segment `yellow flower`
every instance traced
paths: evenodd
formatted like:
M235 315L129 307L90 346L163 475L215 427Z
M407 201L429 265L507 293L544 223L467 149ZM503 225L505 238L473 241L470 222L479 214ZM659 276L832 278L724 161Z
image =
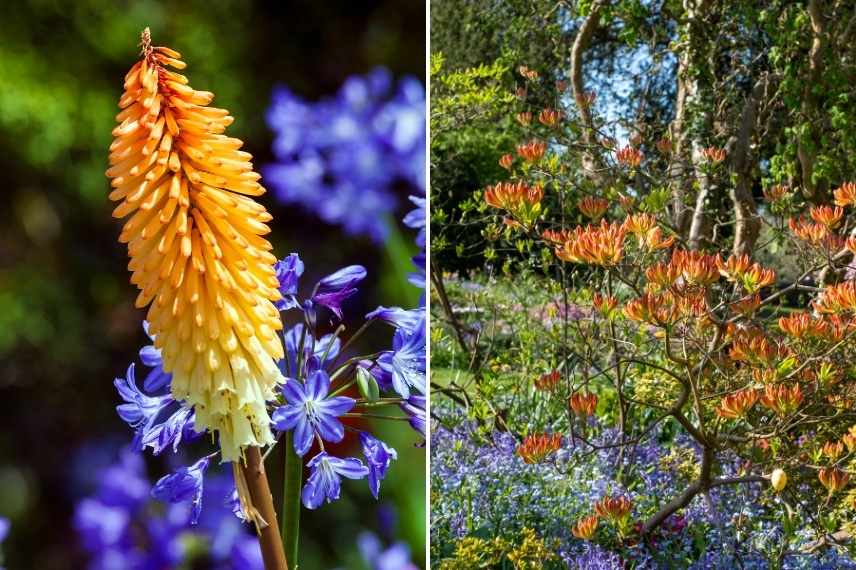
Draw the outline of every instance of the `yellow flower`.
M166 68L184 69L180 54L166 47L152 47L148 28L142 33L142 58L127 73L110 151L111 200L120 202L112 214L118 218L128 217L118 240L128 244L130 280L141 290L135 306L149 307L147 316L156 346L162 350L165 370L172 373L172 396L196 408L196 430L208 429L218 433L223 461L236 461L244 446L263 446L273 442L265 403L283 379L275 363L284 355L276 333L283 325L272 302L280 297L270 244L261 237L271 230L264 224L272 218L263 207L249 197L265 193L247 153L239 150L243 142L222 134L233 119L226 110L209 107L213 93L193 90L184 76Z
M771 484L775 491L778 492L782 491L785 487L788 481L787 475L784 470L780 469L775 469L771 474L770 481L771 479Z

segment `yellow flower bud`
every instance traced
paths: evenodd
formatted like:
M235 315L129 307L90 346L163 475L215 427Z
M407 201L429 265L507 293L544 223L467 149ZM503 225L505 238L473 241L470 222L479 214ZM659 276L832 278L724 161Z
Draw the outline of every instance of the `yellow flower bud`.
M784 470L780 469L775 469L772 473L770 478L772 486L777 493L783 490L786 485L788 480L787 475Z

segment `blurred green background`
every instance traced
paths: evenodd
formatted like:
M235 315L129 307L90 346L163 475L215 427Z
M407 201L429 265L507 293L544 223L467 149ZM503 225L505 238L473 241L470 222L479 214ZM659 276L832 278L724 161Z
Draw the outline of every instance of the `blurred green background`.
M12 519L12 533L3 548L7 568L78 568L84 563L70 523L74 497L70 482L74 452L85 444L113 435L130 440L131 433L115 413L118 398L112 384L147 341L140 326L144 313L134 308L135 289L128 283L126 249L115 241L121 224L112 219L104 170L124 75L137 58L139 31L150 25L155 45L171 46L183 54L192 86L216 93L214 105L227 108L236 119L227 134L243 139L257 166L273 161L269 149L273 137L263 121L273 84L282 83L309 100L334 93L345 78L383 64L397 77L407 74L425 77L425 7L423 2L370 1L208 2L33 1L4 3L0 24L0 159L5 207L0 210L0 515ZM306 263L305 284L348 263L361 263L370 271L362 295L347 306L351 324L378 304L414 306L419 292L399 281L379 277L407 263L367 240L354 239L306 214L278 206L269 193L261 200L274 216L272 240L278 257L297 250ZM376 526L375 505L364 484L344 484L344 500L303 517L304 568L358 567L352 540L360 529ZM424 456L413 435L390 433L379 428L400 453L381 495L398 507L398 534L418 553L424 552ZM370 351L390 344L385 330L363 347ZM150 476L159 476L165 467L158 461L151 461Z

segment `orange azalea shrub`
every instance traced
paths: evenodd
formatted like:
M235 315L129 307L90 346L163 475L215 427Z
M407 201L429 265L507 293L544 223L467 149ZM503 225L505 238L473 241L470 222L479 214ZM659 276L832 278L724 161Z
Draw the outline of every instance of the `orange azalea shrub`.
M856 182L843 181L825 196L803 201L790 184L768 184L752 193L731 191L713 216L704 200L694 204L683 195L682 183L731 188L735 183L740 157L724 146L711 145L690 155L667 136L648 137L638 134L626 145L599 135L591 144L574 146L578 135L564 129L574 119L585 124L595 98L579 93L576 110L542 109L516 153L525 160L516 164L509 153L500 160L513 182L501 182L485 193L486 211L506 217L504 237L514 242L546 276L557 280L568 299L587 299L592 311L583 323L573 323L573 341L554 348L571 366L563 371L570 441L593 446L589 420L598 408L618 426L617 448L644 440L661 423L672 422L700 448L693 481L655 513L640 519L637 531L646 536L698 495L720 486L763 484L785 495L802 483L813 491L819 510L833 510L835 498L847 496L852 472L856 471L856 370L853 365L856 346ZM632 505L626 499L605 497L595 507L595 513L573 523L572 535L588 540L596 534L598 518L615 522L625 534ZM527 436L517 451L528 462L542 462L555 451L556 435ZM515 188L538 188L537 211L497 199L494 188L513 183ZM718 464L725 452L745 461L740 476L722 478ZM659 378L659 386L641 396L635 382L646 375ZM490 240L500 239L500 233L485 232ZM552 385L544 375L538 386ZM843 508L854 510L852 498Z

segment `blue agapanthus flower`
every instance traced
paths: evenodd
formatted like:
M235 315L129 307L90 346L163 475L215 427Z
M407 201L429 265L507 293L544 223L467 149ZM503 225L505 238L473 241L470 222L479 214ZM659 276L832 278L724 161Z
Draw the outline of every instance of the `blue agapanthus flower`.
M311 472L301 494L302 502L307 509L315 509L325 502L330 502L338 499L340 495L341 483L341 477L352 479L360 479L369 475L369 469L359 460L355 458L340 458L321 452L310 460L307 465Z
M393 460L397 459L397 452L392 448L388 447L385 443L366 432L360 432L360 439L367 465L369 469L368 480L370 491L377 500L381 481L384 479L387 470Z
M325 307L334 313L338 319L342 319L342 308L345 300L357 293L359 283L364 280L367 274L366 269L358 264L345 267L323 278L316 283L307 299L300 301L298 297L299 280L304 271L304 265L298 254L292 253L284 259L277 262L274 266L279 283L279 290L284 299L277 302L277 307L281 311L297 308L303 309L310 323L316 323L316 307L321 306Z
M307 102L285 87L275 88L267 118L268 125L276 134L273 149L277 162L263 168L263 173L278 199L285 204L296 204L315 214L328 223L341 226L347 234L367 236L377 242L385 241L389 231L388 221L398 202L392 187L401 180L424 191L425 165L425 92L421 82L407 77L396 84L387 70L378 68L366 75L348 78L335 96L315 103Z
M135 364L132 363L127 369L125 377L114 379L114 385L125 403L117 406L118 415L135 431L133 446L139 450L150 447L155 455L159 454L165 449L171 446L175 452L182 440L193 439L199 435L193 428L195 416L192 408L182 406L168 394L151 396L142 391L137 385L135 375Z
M181 467L173 473L159 479L152 490L152 497L165 502L180 503L190 500L192 507L191 525L197 523L202 508L202 499L204 479L204 475L210 463L210 457L203 457L191 466Z
M420 433L423 437L426 436L426 397L417 395L412 395L400 404L401 409L406 413L409 419L409 423L413 429Z
M277 430L284 431L293 430L293 444L295 452L302 457L308 452L316 435L326 442L340 442L344 436L344 426L338 418L343 414L351 410L355 404L355 399L342 396L329 397L330 379L325 370L315 370L307 379L305 384L298 379L288 378L282 389L286 404L277 408L272 415L272 424Z
M395 391L405 399L411 396L411 388L424 394L426 390L426 347L425 324L424 318L411 330L401 328L397 329L393 338L392 359L380 365L392 374L392 384Z

